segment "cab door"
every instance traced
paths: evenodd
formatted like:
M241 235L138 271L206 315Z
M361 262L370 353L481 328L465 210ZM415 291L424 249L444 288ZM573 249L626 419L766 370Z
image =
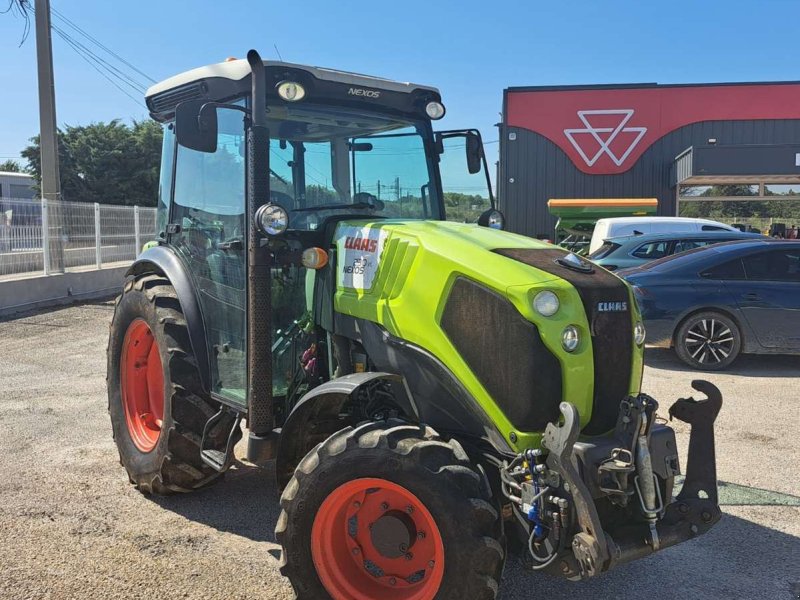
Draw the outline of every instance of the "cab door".
M217 146L215 152L201 152L179 145L176 153L173 199L169 216L168 241L178 252L191 274L199 301L205 328L211 368L212 392L228 403L246 407L246 278L245 165L243 113L235 110L220 108L218 112Z

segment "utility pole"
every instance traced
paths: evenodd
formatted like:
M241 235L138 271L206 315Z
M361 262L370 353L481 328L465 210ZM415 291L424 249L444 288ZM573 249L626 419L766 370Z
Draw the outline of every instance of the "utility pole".
M49 261L51 271L64 272L61 211L57 203L49 202L60 200L60 185L53 68L51 35L50 0L36 0L35 23L40 119L41 183L42 199L47 201L49 231L43 233L49 240Z

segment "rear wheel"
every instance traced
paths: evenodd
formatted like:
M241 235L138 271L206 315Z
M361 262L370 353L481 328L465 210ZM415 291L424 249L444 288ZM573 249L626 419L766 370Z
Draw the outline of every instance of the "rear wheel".
M219 410L219 405L207 398L198 384L199 377L189 341L187 326L174 289L165 277L155 274L143 274L127 280L122 294L117 300L110 330L107 358L108 407L120 459L132 482L143 492L165 494L190 491L212 483L221 474L202 462L199 451L205 423ZM224 450L234 417L226 417L210 434L215 449Z
M679 358L693 368L704 370L721 370L727 368L737 357L741 351L742 341L740 330L731 318L718 312L709 311L692 315L685 320L677 330L674 342L676 352Z
M299 599L369 600L490 599L496 597L505 554L501 523L485 475L471 463L461 446L455 441L444 442L431 428L394 421L371 422L339 431L309 453L298 466L280 501L282 510L275 535L283 550L281 572L289 578Z

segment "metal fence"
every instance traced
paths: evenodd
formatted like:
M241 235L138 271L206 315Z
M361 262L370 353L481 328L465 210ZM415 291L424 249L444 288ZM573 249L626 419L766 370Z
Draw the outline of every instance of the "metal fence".
M114 206L88 203L40 200L0 199L0 276L40 272L45 274L94 268L132 261L141 250L143 244L155 237L155 209L135 206Z

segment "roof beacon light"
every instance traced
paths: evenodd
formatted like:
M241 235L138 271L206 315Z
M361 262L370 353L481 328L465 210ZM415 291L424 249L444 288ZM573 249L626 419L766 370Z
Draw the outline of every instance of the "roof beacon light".
M284 100L290 102L294 102L302 100L305 96L306 92L303 86L297 82L287 81L282 81L277 86L277 91L279 96Z
M425 108L426 113L430 119L435 120L441 119L445 114L445 109L443 105L438 102L432 101L427 104Z

